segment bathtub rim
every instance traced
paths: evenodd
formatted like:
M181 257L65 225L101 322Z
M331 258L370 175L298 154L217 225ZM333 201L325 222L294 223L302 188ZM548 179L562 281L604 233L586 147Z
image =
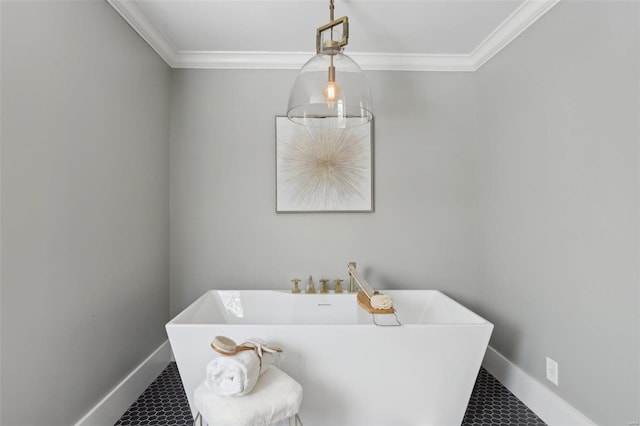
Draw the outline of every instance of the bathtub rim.
M357 327L376 326L372 323L335 323L331 324L323 323L296 323L290 322L274 323L252 322L241 323L213 322L194 322L182 321L182 318L186 317L200 305L204 303L214 293L228 291L259 293L274 293L287 294L293 297L352 297L354 304L357 304L356 293L333 293L335 292L308 294L303 293L294 294L287 290L277 289L209 289L177 314L166 323L164 327L182 327L187 326L191 327L217 325L241 327L241 326L318 327L336 326L345 327ZM475 312L440 290L432 289L383 289L379 292L392 296L396 293L413 292L434 294L452 304L469 316L475 319L475 321L422 323L412 323L401 324L405 327L447 327L468 326L493 327L493 324ZM359 305L358 310L364 310ZM368 314L371 318L374 314Z

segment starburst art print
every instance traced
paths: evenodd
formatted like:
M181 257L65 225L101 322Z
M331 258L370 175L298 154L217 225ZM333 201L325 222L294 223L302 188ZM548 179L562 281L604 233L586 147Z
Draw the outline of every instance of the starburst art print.
M276 117L276 126L277 212L301 212L352 211L369 212L373 211L372 181L372 155L371 124L351 128L341 129L307 127L292 123L285 117Z

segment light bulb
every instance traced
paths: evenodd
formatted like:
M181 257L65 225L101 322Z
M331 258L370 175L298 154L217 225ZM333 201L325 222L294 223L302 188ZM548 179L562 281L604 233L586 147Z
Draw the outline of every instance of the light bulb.
M333 103L339 98L340 92L340 86L334 81L328 81L328 83L324 86L323 91L323 95L328 103Z
M331 56L331 64L328 69L328 82L324 87L322 92L327 102L328 108L333 108L340 95L340 86L336 83L335 78L335 68L333 64L333 56Z

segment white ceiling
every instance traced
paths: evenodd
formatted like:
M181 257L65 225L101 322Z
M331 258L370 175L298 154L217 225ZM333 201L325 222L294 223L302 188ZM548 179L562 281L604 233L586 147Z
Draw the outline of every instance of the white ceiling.
M173 68L298 68L315 53L315 29L329 21L329 0L107 0ZM349 16L350 36L345 52L351 56L365 69L474 71L556 4L558 0L335 0L335 17Z

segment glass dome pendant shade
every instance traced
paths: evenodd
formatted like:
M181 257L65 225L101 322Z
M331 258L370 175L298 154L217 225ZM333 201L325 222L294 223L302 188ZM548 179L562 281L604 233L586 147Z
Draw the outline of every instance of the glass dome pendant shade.
M333 20L333 0L330 7L332 21L316 30L316 55L307 62L300 70L290 93L287 116L294 123L312 127L339 128L354 127L369 123L373 118L371 96L369 87L362 71L356 62L343 53L343 48L348 42L348 17ZM333 28L340 25L343 27L342 38L338 40L340 33ZM327 36L327 40L321 40Z

